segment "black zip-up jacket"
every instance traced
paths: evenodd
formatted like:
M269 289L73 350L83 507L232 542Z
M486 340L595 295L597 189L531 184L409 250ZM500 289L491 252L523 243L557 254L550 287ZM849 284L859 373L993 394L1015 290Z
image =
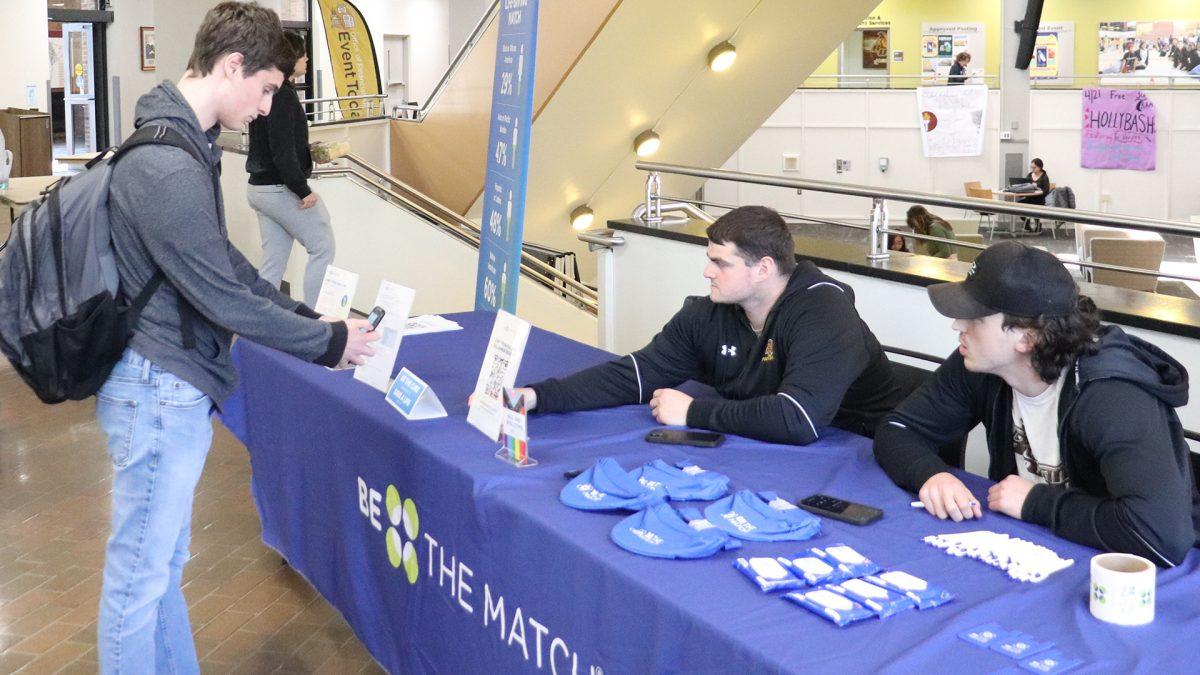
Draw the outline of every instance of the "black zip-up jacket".
M537 395L537 412L562 412L648 402L656 389L673 387L692 379L714 387L723 398L694 399L687 412L687 425L778 443L807 444L817 439L821 427L831 425L869 436L884 413L896 406L901 396L889 363L874 335L856 313L852 288L821 273L811 261L804 261L794 270L785 289L769 313L760 336L755 335L740 305L715 303L703 296L691 297L647 347L621 358L561 379L551 379L532 385Z
M1174 408L1187 404L1189 378L1183 366L1157 347L1110 325L1101 330L1096 353L1079 355L1066 375L1058 406L1060 452L1068 479L1067 486L1035 485L1024 502L1020 519L1049 527L1056 535L1098 549L1139 554L1165 567L1179 564L1200 538L1200 495L1194 482L1187 443ZM1019 471L1012 441L1012 389L998 376L966 371L961 354L953 353L926 384L885 417L876 434L874 450L877 461L898 485L916 493L931 476L950 469L937 455L937 446L964 436L981 421L985 426L990 457L989 478L998 481Z
M312 192L306 181L312 174L313 163L309 147L307 121L296 90L290 81L285 81L274 96L270 112L267 116L256 118L249 126L250 147L245 168L250 175L249 184L254 185L284 185L302 200Z

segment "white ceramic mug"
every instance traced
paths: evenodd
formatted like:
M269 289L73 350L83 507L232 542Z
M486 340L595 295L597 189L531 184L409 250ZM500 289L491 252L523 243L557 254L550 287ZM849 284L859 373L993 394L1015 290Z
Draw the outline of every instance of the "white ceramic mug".
M1136 555L1121 553L1104 553L1091 558L1090 609L1092 616L1105 622L1127 626L1144 625L1153 621L1155 613L1155 598L1156 566L1148 560Z

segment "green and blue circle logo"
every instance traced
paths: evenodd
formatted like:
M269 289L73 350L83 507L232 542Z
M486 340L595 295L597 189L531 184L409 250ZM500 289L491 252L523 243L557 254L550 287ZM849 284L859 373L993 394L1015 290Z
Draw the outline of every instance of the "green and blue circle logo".
M410 584L414 584L418 578L419 568L415 544L419 531L420 522L416 506L412 499L401 499L399 492L395 486L389 484L386 491L385 505L391 526L386 530L386 540L387 552L390 564L397 569L403 567Z

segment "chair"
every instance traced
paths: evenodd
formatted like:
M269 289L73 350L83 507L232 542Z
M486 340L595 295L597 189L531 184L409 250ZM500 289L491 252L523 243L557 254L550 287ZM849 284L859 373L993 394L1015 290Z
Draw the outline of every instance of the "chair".
M907 398L916 391L932 376L934 371L898 362L892 361L891 366L892 372L904 398ZM938 448L938 456L949 465L959 469L964 468L967 439L965 435L961 440L950 442Z
M990 200L994 200L994 195L992 190L987 188L967 186L966 189L968 197ZM990 212L980 211L976 211L979 215L978 223L981 230L982 228L982 223L985 217L988 222L988 226L989 238L994 237L995 225Z
M1092 262L1146 269L1156 271L1160 269L1166 245L1163 240L1096 237L1090 241ZM1102 269L1092 269L1092 281L1096 283L1151 292L1156 292L1158 281L1156 276L1136 274Z
M971 190L982 187L981 181L968 181L964 183L964 192L965 196L971 196ZM964 210L964 216L970 215L971 211L969 210Z
M1093 262L1155 270L1160 269L1166 243L1158 233L1080 224L1075 229L1077 253L1081 262ZM1157 290L1157 278L1152 276L1098 269L1084 268L1084 279L1096 283L1152 292Z
M978 222L973 219L946 219L950 225L952 230L957 238L961 238L965 234L978 234L979 230Z
M979 249L964 247L957 247L957 257L959 261L968 262L974 262L982 251ZM960 241L981 245L985 242L982 234L966 234L956 235L956 239Z

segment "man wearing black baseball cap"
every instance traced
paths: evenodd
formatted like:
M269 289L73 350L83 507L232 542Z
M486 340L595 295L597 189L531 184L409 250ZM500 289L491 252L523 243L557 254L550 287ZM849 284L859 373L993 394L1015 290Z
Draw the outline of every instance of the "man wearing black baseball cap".
M918 493L927 511L940 518L959 520L983 517L980 502L951 471L936 448L962 439L976 424L984 423L990 460L988 474L995 482L986 495L988 509L1048 527L1060 536L1098 549L1139 554L1166 568L1180 563L1200 538L1200 498L1190 466L1189 451L1175 409L1188 401L1188 376L1182 365L1158 348L1113 326L1101 326L1094 302L1079 293L1067 269L1052 254L1009 241L985 249L963 282L935 284L927 289L935 309L953 320L960 344L926 384L885 417L876 433L874 450L877 461L899 486Z

